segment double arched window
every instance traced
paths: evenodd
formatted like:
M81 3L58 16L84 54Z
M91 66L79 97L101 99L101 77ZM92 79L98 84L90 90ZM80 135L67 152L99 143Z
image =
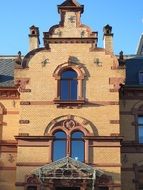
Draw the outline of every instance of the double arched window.
M73 101L77 100L77 74L73 69L69 68L70 69L65 70L61 73L60 88L60 99L64 101Z
M61 130L54 133L53 150L53 159L54 161L62 158L67 156L67 155L77 160L84 162L84 138L83 140L84 135L81 131L77 131L70 133L72 134L67 135L64 131Z

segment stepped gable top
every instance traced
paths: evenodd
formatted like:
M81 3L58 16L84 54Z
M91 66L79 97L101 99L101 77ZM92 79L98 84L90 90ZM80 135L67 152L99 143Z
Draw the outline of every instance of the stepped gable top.
M58 5L58 11L59 13L61 9L74 9L81 10L81 13L83 13L84 9L84 5L80 5L76 0L68 0L64 1L61 5Z

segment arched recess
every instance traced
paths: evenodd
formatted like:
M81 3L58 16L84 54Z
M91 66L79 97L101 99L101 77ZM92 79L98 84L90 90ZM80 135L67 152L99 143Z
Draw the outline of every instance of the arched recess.
M78 141L80 141L81 143L78 143L79 146L83 147L83 144L82 144L81 139L83 139L84 145L84 149L83 153L85 158L80 160L83 161L88 164L88 160L89 156L88 157L89 151L89 141L88 136L98 136L98 133L96 128L91 122L84 118L78 116L72 115L67 115L63 116L56 118L49 123L45 130L44 135L47 136L51 136L55 137L50 141L51 156L51 160L55 160L53 159L54 147L54 141L59 140L61 139L58 139L57 140L55 135L59 132L63 132L65 135L65 137L60 140L61 143L66 141L66 154L63 155L66 156L72 156L73 154L72 149L72 145ZM76 137L78 138L72 136L73 134L78 135L78 132L83 134L81 138L80 137ZM79 156L83 158L83 156L81 155ZM64 146L65 148L65 143ZM64 148L63 151L64 153Z
M32 174L28 176L26 176L25 181L25 186L24 190L40 190L41 188L41 181L40 180L36 175Z
M65 71L72 70L76 72L77 76L77 82L78 80L77 89L77 101L79 100L83 100L85 99L83 89L83 80L85 79L86 73L84 67L80 64L75 63L72 61L70 61L70 59L74 59L73 58L69 58L69 60L67 63L64 63L58 66L55 70L53 74L53 76L57 81L57 98L56 96L55 101L61 99L60 94L61 94L60 92L61 88L60 90L60 84L62 76L62 73Z
M82 130L85 136L98 136L98 132L96 126L91 122L85 118L79 116L73 115L65 115L53 119L47 126L44 132L45 137L46 136L50 136L52 135L54 131L61 129L67 134L68 134L68 131L72 132L76 130ZM69 128L68 126L69 124Z

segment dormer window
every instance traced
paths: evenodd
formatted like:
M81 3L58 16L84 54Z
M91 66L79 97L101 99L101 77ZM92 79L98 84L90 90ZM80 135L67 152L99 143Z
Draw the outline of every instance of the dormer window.
M140 71L139 74L139 84L142 85L143 85L143 71Z

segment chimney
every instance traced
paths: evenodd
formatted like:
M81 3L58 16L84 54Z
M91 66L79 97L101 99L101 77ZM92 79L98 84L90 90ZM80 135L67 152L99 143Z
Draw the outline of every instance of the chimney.
M40 48L39 47L40 42L39 37L39 28L34 26L34 25L29 28L30 29L29 40L29 44L30 48L29 46L30 51L34 49Z
M112 27L110 25L106 25L103 29L104 34L103 38L104 44L104 48L108 51L112 53L113 53L113 38Z

